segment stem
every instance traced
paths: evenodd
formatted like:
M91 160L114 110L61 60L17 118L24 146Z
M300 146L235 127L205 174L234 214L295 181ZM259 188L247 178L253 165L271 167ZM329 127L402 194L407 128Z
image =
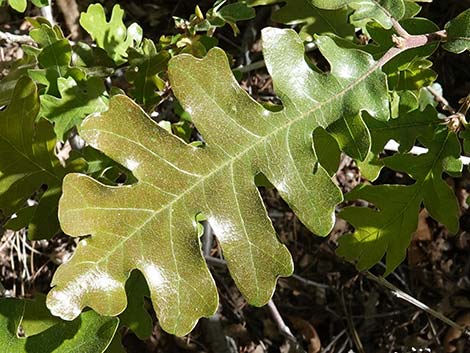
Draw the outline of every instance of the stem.
M30 36L28 35L18 35L7 32L4 32L0 31L0 41L6 41L4 42L12 43L25 44L34 42Z
M393 36L393 40L397 47L390 48L379 60L377 64L381 67L392 59L399 54L409 49L420 47L436 41L441 41L446 39L447 35L445 30L434 32L426 34L417 35L413 35L407 34L407 36Z
M280 313L277 308L272 299L270 299L267 305L271 314L272 317L278 327L279 330L285 337L294 342L296 342L296 338L295 337L292 333L290 329L285 323Z
M213 244L213 233L212 229L210 225L206 220L203 224L204 228L204 232L202 238L203 249L203 253L205 257L209 257L211 255L211 251Z
M431 86L429 86L425 89L429 92L434 96L435 101L441 104L443 110L449 111L449 112L453 114L456 112L455 110L443 96L435 89Z
M407 37L411 36L401 25L395 18L391 17L392 25L395 30L397 33L399 35L404 38L409 38Z
M53 26L56 24L54 18L52 10L51 1L52 0L49 0L49 4L41 8L41 15L49 21L52 26Z
M466 335L470 337L470 330L469 330L450 319L441 313L431 308L425 304L408 294L398 288L388 281L382 277L377 277L368 271L364 273L366 277L387 288L391 290L393 295L397 296L396 297L404 300L422 310L440 320L450 326L462 332Z

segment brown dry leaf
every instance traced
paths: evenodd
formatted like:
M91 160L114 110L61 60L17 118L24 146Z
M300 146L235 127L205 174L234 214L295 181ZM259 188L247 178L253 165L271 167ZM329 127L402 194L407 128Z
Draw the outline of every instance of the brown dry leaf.
M463 231L457 236L456 243L457 248L461 250L470 250L470 233Z
M279 330L276 324L270 319L264 319L263 322L263 335L273 341L277 341L278 342L282 340L283 338L279 332Z
M70 32L70 37L73 41L80 37L80 31L79 20L80 14L78 6L76 0L57 0L57 3L64 17L66 25Z
M450 327L448 330L444 339L444 348L446 353L452 353L457 351L457 348L454 341L458 340L462 335L462 332L456 328ZM456 321L459 325L464 326L462 327L470 328L470 312L466 312L458 317Z
M429 215L428 211L425 209L421 209L423 210L419 213L417 230L413 233L411 242L410 246L408 250L408 262L409 266L414 266L426 260L427 256L421 249L419 246L419 242L426 241L432 241L432 236L431 231L428 225L426 220Z
M344 220L340 218L336 218L334 227L330 233L330 236L328 241L336 244L337 242L338 237L346 233L348 229L348 223Z
M298 317L289 316L289 320L292 324L295 329L301 333L304 338L308 343L308 353L316 353L320 352L321 348L321 342L317 332L313 325L308 321Z
M249 345L250 341L250 337L248 329L244 325L237 323L229 325L228 326L224 328L224 334L237 340L241 346Z

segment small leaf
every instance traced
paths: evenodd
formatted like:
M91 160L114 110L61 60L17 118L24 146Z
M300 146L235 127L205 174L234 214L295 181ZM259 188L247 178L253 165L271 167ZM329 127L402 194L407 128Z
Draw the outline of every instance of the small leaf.
M314 149L318 159L319 163L323 166L330 176L334 175L338 169L340 159L341 155L341 151L335 138L325 130L321 128L319 128L314 131Z
M429 86L437 79L437 75L431 68L433 63L429 60L419 58L415 58L403 66L399 67L399 71L392 72L388 75L390 87L396 90L418 90L421 88Z
M72 55L72 49L70 43L64 36L59 26L52 26L44 19L41 18L37 19L27 19L35 27L30 31L30 35L38 44L40 49L29 47L28 54L37 58L39 68L28 70L28 75L37 83L46 86L46 93L58 97L60 96L58 85L58 79L62 77L72 77L77 81L85 79L85 73L79 68L70 66Z
M414 110L409 113L402 113L398 118L383 122L367 117L366 122L372 138L372 144L371 151L363 163L359 162L359 167L363 176L370 180L375 180L378 176L380 171L384 165L383 161L379 156L387 142L392 138L400 144L399 151L402 153L408 152L414 145L418 137L424 134L432 134L435 129L441 122L437 117L436 110L429 105L424 111Z
M60 323L60 319L52 315L45 305L45 301L46 297L44 294L37 294L34 300L24 300L24 314L21 323L21 327L22 327L26 337L34 336Z
M67 132L75 126L80 125L81 121L88 115L94 112L101 112L107 109L108 100L106 91L103 80L97 77L92 77L85 81L79 84L71 77L66 78L58 78L58 89L60 93L60 98L46 94L41 96L41 115L50 121L54 123L54 130L57 136L65 141L67 138Z
M49 0L31 0L31 2L32 2L34 6L39 7L43 7L49 5Z
M390 29L392 26L392 18L398 20L402 19L405 13L405 6L403 0L308 0L315 6L326 9L338 9L346 5L353 9L354 11L350 18L351 23L355 24L356 26L363 27L371 20L374 20L380 24L383 28Z
M28 336L27 338L18 338L18 331L25 309L26 301L15 299L6 299L0 299L0 345L4 352L53 353L68 353L72 352L89 353L100 353L104 352L111 341L116 331L118 324L118 319L107 317L101 317L92 311L88 311L81 314L80 317L70 322L58 322L37 334ZM31 327L28 323L27 327Z
M360 115L356 115L356 116L346 119L339 120L333 124L328 129L329 133L334 137L343 151L353 158L362 161L364 160L369 152L371 144L371 137L368 129Z
M27 74L28 70L36 66L36 59L32 56L26 54L23 58L16 61L9 67L9 71L7 76L3 78L0 82L0 106L7 105L10 101L15 87L19 79Z
M135 100L140 103L149 110L153 108L160 100L160 95L157 93L163 89L164 84L159 75L167 68L167 64L170 57L169 53L166 51L157 52L155 45L152 40L144 39L141 50L130 48L128 52L129 58L130 68L126 73L126 78L134 87L130 91Z
M447 42L443 44L444 49L454 53L461 53L466 50L470 50L470 9L468 9L450 21L445 25L445 29L447 33Z
M251 19L255 17L255 11L250 7L243 3L240 2L236 3L232 3L224 6L217 12L220 17L225 21L229 23L235 23L239 21Z
M24 12L26 9L27 5L27 1L25 0L8 0L8 2L12 8L19 12Z
M110 21L108 22L103 8L101 4L93 4L88 7L87 12L81 14L80 21L81 26L89 33L96 42L98 46L104 49L117 65L123 64L126 60L127 56L127 50L131 47L139 45L142 40L142 28L134 22L128 29L123 22L124 12L119 5L114 5Z
M274 21L290 25L301 24L302 26L300 32L301 37L309 41L313 40L313 35L330 33L335 34L341 37L348 37L352 38L354 34L354 27L346 22L349 14L346 9L332 10L324 10L316 7L311 4L310 0L286 0L286 5L272 15L273 22Z

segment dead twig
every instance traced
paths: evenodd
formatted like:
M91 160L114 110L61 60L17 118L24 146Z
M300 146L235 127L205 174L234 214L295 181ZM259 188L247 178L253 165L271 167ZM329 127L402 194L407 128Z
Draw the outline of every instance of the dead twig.
M442 96L436 89L431 86L427 86L429 87L426 87L426 90L434 96L435 101L441 105L442 109L448 111L453 114L455 113L455 109L451 106L445 97Z
M0 31L0 41L3 41L9 43L25 44L32 43L34 42L30 36L28 35L20 35L14 34L7 32Z
M340 295L341 302L346 319L349 331L350 331L351 337L359 353L365 353L365 351L363 345L361 341L358 333L356 329L349 310L348 309L345 302L344 295L343 291L341 291L341 297Z
M368 271L364 273L366 277L387 288L391 291L393 295L400 299L404 300L434 317L440 320L450 326L462 332L470 338L470 330L460 325L447 317L441 313L431 308L417 299L406 293L395 286L384 278L375 276L370 272Z
M323 349L322 350L320 353L326 353L330 352L330 351L339 339L346 333L346 329L343 329L339 334L335 336L331 342Z
M49 0L49 4L41 8L41 15L49 21L51 25L55 25L55 21L53 15L51 3L51 0Z
M279 330L283 336L284 336L293 342L297 342L295 337L290 330L290 329L285 323L276 306L272 300L272 299L268 302L267 306L270 312L273 319L278 327Z

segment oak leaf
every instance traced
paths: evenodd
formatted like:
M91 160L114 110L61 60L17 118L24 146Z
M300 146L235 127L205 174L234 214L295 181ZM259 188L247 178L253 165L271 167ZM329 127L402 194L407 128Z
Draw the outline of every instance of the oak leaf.
M330 37L317 37L318 48L331 64L331 74L314 71L305 60L303 43L295 31L269 28L263 31L263 44L266 63L284 106L283 110L275 112L266 109L241 89L231 72L227 57L221 49L214 48L201 60L186 54L173 58L169 64L170 81L175 94L204 138L205 146L200 148L185 143L156 124L138 106L125 96L113 96L108 111L91 115L82 124L81 135L90 144L130 169L139 181L129 186L106 186L85 175L73 174L66 175L59 217L64 231L73 236L90 236L81 241L71 260L57 269L52 282L53 288L48 296L48 307L54 314L70 320L78 316L83 307L90 306L100 314L117 315L126 308L125 282L134 268L140 270L148 282L151 298L162 328L177 335L184 335L192 329L200 317L212 315L218 306L217 290L202 255L197 230L196 215L203 213L214 230L235 283L251 304L261 307L271 298L278 277L291 275L293 269L292 260L285 246L279 243L254 181L256 174L263 173L306 226L318 235L327 235L333 226L335 206L342 200L341 193L317 160L313 147L312 132L318 127L326 128L334 123L359 118L363 109L379 120L387 120L389 113L385 76L369 54L360 51L338 48ZM345 142L351 133L341 137Z

